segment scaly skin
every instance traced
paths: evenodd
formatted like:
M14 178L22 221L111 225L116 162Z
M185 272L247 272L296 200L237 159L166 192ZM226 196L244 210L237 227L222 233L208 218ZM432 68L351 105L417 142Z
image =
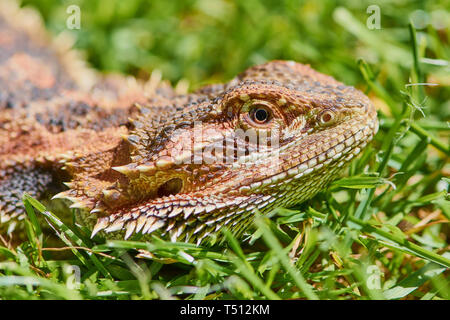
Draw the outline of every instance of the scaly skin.
M18 200L21 192L28 191L39 197L48 186L62 180L70 188L54 196L72 201L72 207L79 209L79 217L93 229L93 237L98 231L114 238L118 234L127 238L136 233L148 234L157 231L173 240L201 242L210 238L221 237L220 227L226 226L239 237L249 225L256 210L265 213L276 207L295 205L308 199L327 186L373 137L378 127L375 108L364 94L304 65L288 61L273 61L249 69L226 84L209 86L187 95L178 95L162 84L152 86L153 90L145 92L145 86L125 90L109 100L99 100L92 88L83 90L76 86L56 88L50 98L28 100L29 108L0 109L0 146L0 209L4 221L14 221L23 216ZM76 116L66 108L81 100L85 111ZM56 129L53 119L55 114L61 115Z

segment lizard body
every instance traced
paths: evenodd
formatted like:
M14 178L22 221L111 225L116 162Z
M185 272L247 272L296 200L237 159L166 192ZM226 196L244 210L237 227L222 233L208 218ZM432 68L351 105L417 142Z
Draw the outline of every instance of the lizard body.
M64 70L66 52L60 58L44 44L26 47L21 43L33 41L36 33L30 35L0 16L0 23L10 35L0 32L0 47L5 48L0 55L0 211L2 225L25 217L19 200L24 190L39 198L51 184L64 180L68 188L54 196L71 200L73 208L79 209L81 219L92 228L93 233L120 234L127 238L136 233L149 234L157 230L172 240L201 242L211 236L220 236L220 230L224 225L239 237L247 228L255 211L267 212L276 207L295 205L308 199L327 186L372 138L378 128L375 108L364 94L306 66L292 61L274 61L250 68L227 83L208 86L186 95L178 95L164 83L140 83L120 77L94 75L90 86Z

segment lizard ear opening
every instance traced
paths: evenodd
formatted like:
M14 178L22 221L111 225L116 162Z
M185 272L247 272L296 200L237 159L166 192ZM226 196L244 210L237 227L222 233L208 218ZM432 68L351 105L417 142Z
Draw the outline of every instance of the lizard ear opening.
M163 197L171 195L175 195L179 193L181 191L183 184L181 179L179 178L173 178L163 183L158 189L158 197Z

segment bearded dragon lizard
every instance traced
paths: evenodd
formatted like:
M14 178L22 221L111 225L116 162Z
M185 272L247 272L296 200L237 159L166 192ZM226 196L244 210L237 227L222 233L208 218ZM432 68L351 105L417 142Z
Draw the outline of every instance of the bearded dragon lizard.
M54 188L62 190L53 197L68 199L77 210L79 218L92 228L92 237L100 231L110 236L119 234L126 239L135 233L150 234L156 231L169 236L172 241L193 241L199 243L213 235L220 237L220 229L225 226L239 237L249 225L256 211L264 213L281 206L292 206L307 200L326 187L367 144L378 130L377 114L369 99L361 92L305 65L290 61L274 61L251 67L227 83L207 86L190 94L178 95L170 86L154 77L145 83L119 76L102 76L87 68L71 49L59 42L51 41L35 14L16 7L13 2L3 2L0 13L0 226L13 226L26 215L20 198L25 191L38 199Z

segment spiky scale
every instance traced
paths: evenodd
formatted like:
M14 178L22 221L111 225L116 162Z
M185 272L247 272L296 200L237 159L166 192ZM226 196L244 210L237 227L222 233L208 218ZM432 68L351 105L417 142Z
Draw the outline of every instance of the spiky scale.
M147 175L151 175L155 173L157 171L157 167L153 164L146 164L144 165L140 165L136 167L137 170L142 173Z
M110 224L105 230L105 232L109 233L121 230L125 222L118 220Z
M137 218L136 229L135 233L136 232L137 233L141 231L141 230L144 226L147 220L148 219L144 216L142 215Z
M91 238L92 238L100 231L106 228L109 224L108 218L99 218L93 229L91 234Z
M174 207L171 212L168 216L168 218L172 218L177 216L178 215L183 212L183 207Z
M173 166L174 165L174 161L171 157L165 156L162 157L156 160L155 165L158 169L162 170L166 170Z
M51 198L52 200L57 199L70 199L71 197L72 191L73 190L68 190L58 193ZM74 200L75 198L72 197Z
M194 212L195 208L196 207L184 207L183 210L184 214L184 218L186 221L193 212Z
M154 222L151 226L146 233L149 234L150 234L155 231L162 227L166 224L165 222L161 220L158 220Z
M149 216L151 217L147 217L146 220L145 226L143 227L142 234L150 233L149 232L149 231L152 226L157 220L155 217Z
M89 210L90 208L90 203L86 201L81 200L81 201L74 202L74 203L69 206L69 208L74 209L78 209Z
M112 167L111 169L130 177L131 178L135 178L139 176L139 171L132 165L124 165L122 166Z
M126 228L126 232L124 238L126 240L132 235L136 228L136 220L135 220L128 222L125 227Z

